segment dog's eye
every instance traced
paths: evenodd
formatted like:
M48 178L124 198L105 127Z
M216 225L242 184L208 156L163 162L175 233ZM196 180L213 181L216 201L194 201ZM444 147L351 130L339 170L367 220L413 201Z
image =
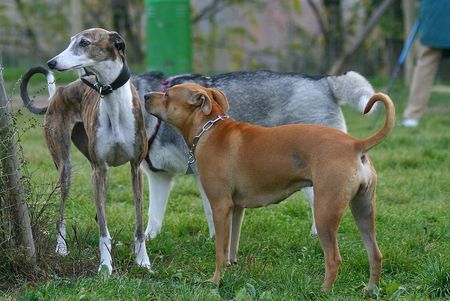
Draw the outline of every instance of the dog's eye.
M81 39L79 43L79 46L82 47L86 47L90 45L91 43L89 41L85 39Z

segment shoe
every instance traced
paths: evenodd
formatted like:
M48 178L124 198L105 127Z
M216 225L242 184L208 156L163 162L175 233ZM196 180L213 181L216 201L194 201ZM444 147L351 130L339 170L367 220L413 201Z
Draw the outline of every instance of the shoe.
M417 119L404 119L401 121L401 125L405 127L417 127L419 123L419 120Z

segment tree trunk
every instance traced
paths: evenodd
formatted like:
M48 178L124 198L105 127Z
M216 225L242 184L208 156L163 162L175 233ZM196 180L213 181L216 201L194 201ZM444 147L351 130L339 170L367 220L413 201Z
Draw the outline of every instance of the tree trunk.
M193 24L197 23L204 19L208 19L212 18L220 11L227 6L227 1L221 0L214 0L208 5L207 5L199 11L196 15L192 17L192 20L191 20Z
M364 41L376 25L387 10L394 2L396 0L384 0L376 9L365 26L360 31L357 36L355 40L351 45L337 61L332 66L328 71L328 74L335 75L342 73L345 65L351 57L360 47Z
M25 32L28 37L32 42L34 48L35 48L36 52L35 52L38 57L50 57L50 56L47 52L41 45L38 38L36 33L34 30L33 26L30 22L31 18L30 17L27 13L25 9L24 4L21 0L15 0L17 10L22 20L21 24L22 23L24 27Z
M73 35L82 31L83 30L82 19L81 8L81 4L79 0L70 0L70 17L71 31L72 35Z
M15 136L11 132L12 120L8 110L8 98L4 87L3 72L3 68L0 64L0 139L3 141L4 145L0 154L2 160L1 165L2 172L6 179L6 187L8 190L5 194L9 203L8 206L11 210L11 214L16 244L24 246L25 254L34 265L36 262L36 255L34 242L31 227L29 214L23 186L21 180L21 174L19 162L17 155Z
M140 63L143 61L144 57L139 36L141 36L134 31L131 21L130 23L130 18L128 6L129 2L120 0L111 0L112 16L113 19L112 22L114 30L118 31L126 40L130 45L126 48L129 55L130 61L136 63Z
M343 46L342 37L343 39L342 29L341 0L325 0L324 4L326 8L326 13L329 17L328 18L328 29L325 34L326 60L326 66L329 66L338 59L342 52L342 44Z
M409 0L403 0L402 2L404 17L404 40L406 41L407 37L408 37L410 32L417 17L417 11L416 2ZM405 77L405 82L409 84L411 80L414 65L415 47L411 47L406 60L404 73Z

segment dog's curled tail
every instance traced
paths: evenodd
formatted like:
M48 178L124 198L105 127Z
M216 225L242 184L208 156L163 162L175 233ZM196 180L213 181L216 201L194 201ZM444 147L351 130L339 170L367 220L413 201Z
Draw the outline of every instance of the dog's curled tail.
M332 92L339 104L344 103L348 104L362 113L367 104L369 99L375 92L372 86L365 77L358 73L354 71L349 71L344 74L336 76L331 76L327 77L328 83L330 88Z
M49 99L55 94L56 89L55 80L52 72L41 66L31 68L26 72L22 78L20 88L20 94L25 107L32 113L41 115L46 113L48 106L42 107L38 107L34 106L32 101L30 99L28 93L28 85L29 81L34 74L41 74L45 75L47 80L48 85Z
M393 103L390 97L383 93L375 93L369 100L364 110L364 114L367 114L371 110L375 103L379 101L383 103L385 107L386 111L386 117L384 125L380 130L371 136L364 139L359 140L358 147L363 151L361 152L366 152L384 140L388 134L392 131L395 125L395 108Z

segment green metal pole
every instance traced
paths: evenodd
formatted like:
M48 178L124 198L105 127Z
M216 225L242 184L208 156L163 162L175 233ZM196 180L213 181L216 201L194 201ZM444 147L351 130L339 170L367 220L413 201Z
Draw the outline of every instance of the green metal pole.
M145 0L145 5L147 22L146 29L146 48L147 70L163 71L167 75L173 75L192 71L192 49L191 26L191 12L189 0Z

